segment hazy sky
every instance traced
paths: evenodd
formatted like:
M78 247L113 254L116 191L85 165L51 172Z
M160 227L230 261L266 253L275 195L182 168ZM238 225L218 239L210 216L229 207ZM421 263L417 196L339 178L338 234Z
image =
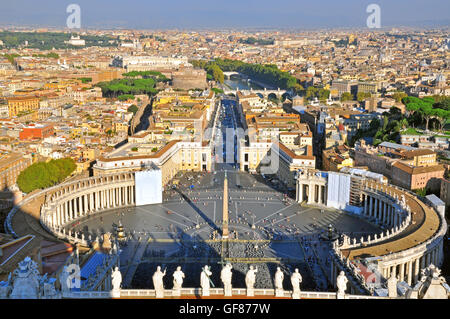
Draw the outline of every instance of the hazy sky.
M323 0L204 0L42 0L0 0L0 24L54 26L65 26L67 17L66 8L71 3L80 5L82 27L105 28L171 29L226 28L303 28L366 27L367 16L366 7L373 2L381 7L381 26L450 26L450 0Z

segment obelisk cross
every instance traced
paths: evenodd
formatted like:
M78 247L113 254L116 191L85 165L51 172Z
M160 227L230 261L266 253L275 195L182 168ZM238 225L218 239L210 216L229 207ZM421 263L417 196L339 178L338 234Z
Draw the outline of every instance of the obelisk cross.
M225 171L224 185L223 196L223 219L222 238L224 239L228 239L229 235L228 224L228 188L227 171Z

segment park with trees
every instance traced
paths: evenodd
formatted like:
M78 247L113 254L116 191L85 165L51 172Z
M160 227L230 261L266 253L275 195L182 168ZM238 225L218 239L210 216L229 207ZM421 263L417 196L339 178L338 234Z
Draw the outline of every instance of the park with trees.
M80 48L67 43L71 37L72 33L48 32L24 32L2 31L0 34L0 38L3 42L5 47L9 49L24 46L26 42L28 47L42 50L63 49L78 49ZM84 40L86 44L85 47L97 46L100 47L110 47L117 46L119 42L118 38L102 35L104 36L92 35L81 35L80 38Z
M400 134L420 135L422 131L434 130L438 134L444 135L450 137L450 134L445 130L445 126L450 119L450 98L438 96L419 98L411 96L402 97L402 102L406 108L406 113L402 114L400 110L396 107L392 107L389 111L383 113L383 120L373 119L368 130L358 130L349 141L349 145L353 146L356 141L364 137L372 137L375 146L385 141L389 142L398 143L400 139Z
M270 64L263 65L261 64L253 64L231 59L219 59L219 58L212 61L195 60L190 62L194 65L194 67L204 68L211 77L211 78L218 82L222 83L223 72L238 72L247 76L255 80L277 88L288 90L292 89L296 92L303 90L303 88L295 77L290 74L279 69L276 65Z
M20 190L25 193L31 192L37 189L44 189L56 185L72 174L72 172L76 169L76 165L73 159L69 158L51 160L48 162L38 162L33 164L21 172L18 177L17 182Z
M127 111L129 112L133 112L131 113L136 114L138 110L138 107L134 104L132 105L129 107L128 107Z
M309 100L314 100L312 99L316 98L320 101L324 101L328 99L330 95L330 91L321 87L312 86L308 86L304 93L305 94L305 98Z
M417 127L422 126L426 131L430 129L435 129L442 133L445 125L450 118L450 98L432 97L425 97L421 99L413 96L409 96L402 99L403 104L405 104L408 118L410 123L413 127Z
M273 45L274 43L274 39L264 39L252 37L246 37L248 38L243 38L239 39L239 43L253 45Z
M132 72L124 73L125 78L119 79L115 79L111 81L97 83L96 86L100 87L104 97L117 98L124 100L133 99L135 95L142 94L146 94L151 96L157 94L158 91L155 87L157 82L165 82L170 80L159 72L153 71L134 71Z

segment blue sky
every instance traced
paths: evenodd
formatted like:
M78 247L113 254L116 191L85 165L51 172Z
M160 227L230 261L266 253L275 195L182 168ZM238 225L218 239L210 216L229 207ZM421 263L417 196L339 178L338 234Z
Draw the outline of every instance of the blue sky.
M215 0L55 0L0 0L0 24L55 26L64 26L67 18L66 7L72 3L79 4L81 8L81 19L82 27L113 28L165 29L244 28L288 28L299 29L365 27L368 14L366 8L368 4L375 3L381 7L381 24L386 27L395 26L450 26L450 0L323 0Z

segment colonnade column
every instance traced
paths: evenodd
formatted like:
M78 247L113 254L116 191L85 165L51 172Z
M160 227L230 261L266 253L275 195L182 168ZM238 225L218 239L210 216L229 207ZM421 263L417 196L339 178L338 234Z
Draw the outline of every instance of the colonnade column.
M67 220L68 210L68 201L65 201L64 204L64 209L63 213L62 224L65 224Z
M368 195L364 195L364 215L368 215Z
M58 205L56 209L56 226L59 226L60 224L60 219L61 209L61 205Z
M400 274L399 281L404 281L405 275L405 265L406 264L402 263L400 265Z
M409 262L408 260L407 267L407 281L409 286L411 286L412 282L412 270L413 262L411 259Z
M95 205L95 209L97 212L100 208L100 191L97 191L95 194L95 201L96 201Z
M88 211L88 196L90 195L86 194L84 196L84 215L87 215Z
M391 227L393 224L393 220L392 207L389 203L388 206L388 223Z
M69 210L68 219L69 220L73 219L73 201L72 199L68 201Z
M379 222L382 222L383 217L383 213L382 209L383 201L379 199L378 200L379 203L378 208L378 218Z
M414 272L414 283L417 283L419 279L419 266L420 268L419 262L419 258L416 258L414 262L415 263Z
M312 186L310 185L308 185L308 199L307 203L310 204L312 201Z

